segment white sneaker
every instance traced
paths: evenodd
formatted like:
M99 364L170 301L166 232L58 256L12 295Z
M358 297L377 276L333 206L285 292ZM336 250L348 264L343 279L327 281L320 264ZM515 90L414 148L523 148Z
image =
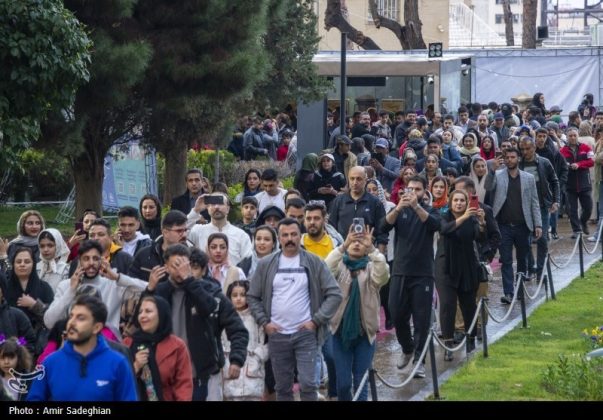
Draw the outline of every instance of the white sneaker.
M399 360L397 364L398 369L403 369L409 364L412 359L414 355L414 353L406 354L402 352L400 356Z
M418 378L419 379L424 378L426 377L425 366L422 362L418 361L419 365L414 375L414 378Z
M588 237L587 241L590 242L594 243L597 242L597 237L593 235L593 236Z

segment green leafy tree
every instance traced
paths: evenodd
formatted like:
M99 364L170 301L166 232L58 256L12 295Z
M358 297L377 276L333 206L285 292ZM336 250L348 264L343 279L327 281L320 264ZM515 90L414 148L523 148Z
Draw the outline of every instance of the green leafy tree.
M77 88L88 80L89 50L91 44L83 26L70 11L66 10L61 0L0 0L0 149L0 165L4 168L18 161L17 154L37 140L40 134L40 125L51 109L71 108Z
M305 102L322 99L331 84L325 77L319 76L312 60L317 51L320 38L317 31L317 17L313 9L314 1L310 0L294 0L288 1L270 0L268 16L269 27L264 38L264 49L268 53L270 61L270 68L266 77L257 86L253 92L251 105L259 110L263 110L267 107L279 109L284 109L286 105L301 99ZM242 113L249 112L249 105L246 109L241 109Z
M164 201L169 202L173 196L182 193L187 149L195 142L215 144L215 137L232 119L232 101L248 92L264 77L268 63L261 41L266 29L267 0L243 0L235 1L213 0L203 1L185 0L175 3L169 0L140 0L137 6L135 16L143 32L153 46L155 53L146 75L144 86L144 96L150 109L150 120L146 128L148 138L166 158Z
M144 108L136 87L142 80L152 55L152 47L140 37L135 23L131 18L136 0L65 0L65 6L70 10L89 28L94 45L92 57L90 82L78 90L72 112L56 115L44 128L44 145L60 151L65 156L69 157L74 177L76 192L76 214L80 214L86 207L100 211L102 206L102 184L104 176L104 156L114 141L140 124L144 116Z

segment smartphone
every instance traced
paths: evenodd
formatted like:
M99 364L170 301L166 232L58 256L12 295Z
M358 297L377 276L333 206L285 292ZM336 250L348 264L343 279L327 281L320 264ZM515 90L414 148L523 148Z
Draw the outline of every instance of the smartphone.
M76 222L74 226L75 228L76 233L79 235L86 235L87 238L87 231L86 233L83 226L83 222Z
M496 151L495 154L495 158L497 159L501 158L503 154L502 151Z
M213 204L218 205L223 205L224 203L224 196L220 195L209 195L204 197L204 203L207 205Z
M352 229L354 233L363 233L365 229L365 222L363 218L353 218L353 224L352 222L353 228L354 229Z
M476 194L472 194L470 197L469 203L469 207L475 209L479 209L479 204L478 195Z

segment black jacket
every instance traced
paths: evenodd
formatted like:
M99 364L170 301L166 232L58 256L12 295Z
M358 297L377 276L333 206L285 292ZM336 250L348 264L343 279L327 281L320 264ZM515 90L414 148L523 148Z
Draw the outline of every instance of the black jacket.
M311 199L316 200L324 200L327 206L334 200L336 196L328 194L328 195L318 193L318 189L330 185L337 191L339 191L347 184L344 175L333 166L331 172L327 172L321 169L315 172L309 194Z
M550 209L551 205L554 203L560 204L560 187L559 180L550 161L546 158L536 155L535 157L535 161L537 168L539 182L537 182L537 191L541 208ZM519 169L524 170L526 162L521 160L519 164Z
M182 212L186 215L191 211L192 205L191 207L190 197L188 189L184 194L173 198L171 204L170 210L178 210Z
M492 207L483 203L479 203L480 207L484 210L485 214L486 230L487 241L477 243L480 256L480 261L484 261L491 262L497 251L501 241L501 234L496 220L493 214Z
M129 269L128 274L129 276L143 280L148 281L150 276L149 272L142 270L142 268L151 269L157 265L161 266L164 265L163 252L162 248L163 242L163 238L161 237L149 246L143 248L135 254L134 259ZM167 280L167 273L162 280Z
M566 160L557 149L553 144L551 139L549 137L547 141L542 149L536 149L536 153L540 156L546 158L550 161L554 168L558 178L561 191L564 191L567 181L569 168Z
M36 335L35 334L30 321L25 313L19 309L10 306L3 298L0 304L0 333L5 335L5 337L24 337L27 343L26 346L31 354L35 354Z
M231 303L222 292L219 283L212 279L205 279L197 280L191 277L182 284L186 292L184 300L186 308L186 326L188 347L196 372L196 379L206 380L212 375L217 373L225 365L225 360L221 340L222 329L226 331L227 338L231 342L230 363L242 367L246 359L249 334L242 321ZM170 281L159 283L155 291L156 294L166 299L171 305L173 292L176 288Z
M383 232L379 226L380 221L385 217L385 210L383 205L377 198L366 192L363 196L356 201L347 193L338 195L332 202L330 206L329 217L329 222L344 238L348 236L349 229L352 224L354 218L363 218L366 226L371 226L375 228L374 234L377 244L388 244L388 237L387 233Z

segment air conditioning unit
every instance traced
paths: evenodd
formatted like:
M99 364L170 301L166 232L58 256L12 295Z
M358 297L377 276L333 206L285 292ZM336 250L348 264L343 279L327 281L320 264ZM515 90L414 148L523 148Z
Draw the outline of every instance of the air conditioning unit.
M599 23L594 25L590 26L591 44L593 46L603 46L603 24Z

